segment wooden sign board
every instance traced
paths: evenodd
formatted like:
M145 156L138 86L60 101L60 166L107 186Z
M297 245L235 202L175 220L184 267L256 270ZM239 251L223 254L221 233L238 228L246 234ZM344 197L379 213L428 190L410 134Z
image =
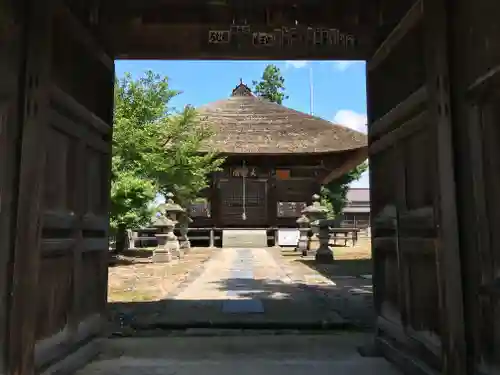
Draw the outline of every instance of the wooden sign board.
M276 28L260 27L253 27L249 25L232 25L228 27L211 28L207 31L205 43L202 50L207 53L222 54L231 52L252 53L256 55L265 54L269 56L292 56L301 57L336 58L363 59L371 41L367 33L343 31L335 28L296 26Z

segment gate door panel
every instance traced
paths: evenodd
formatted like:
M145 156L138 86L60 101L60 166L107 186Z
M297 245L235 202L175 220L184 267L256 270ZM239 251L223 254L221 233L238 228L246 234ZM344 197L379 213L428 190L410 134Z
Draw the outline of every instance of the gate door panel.
M44 369L80 348L88 356L95 352L92 340L101 333L106 305L107 283L109 191L114 76L114 62L99 49L90 30L93 26L88 14L96 14L94 6L79 5L76 12L62 1L49 1L26 0L26 32L24 86L24 105L17 217L9 331L8 356L9 374L28 374Z
M377 341L387 356L403 364L409 358L421 368L432 368L444 374L460 375L465 372L465 346L463 328L463 312L454 177L453 150L448 92L448 77L446 55L446 20L443 0L384 0L381 15L384 25L380 28L382 44L367 64L367 76L372 215L375 300L378 317Z

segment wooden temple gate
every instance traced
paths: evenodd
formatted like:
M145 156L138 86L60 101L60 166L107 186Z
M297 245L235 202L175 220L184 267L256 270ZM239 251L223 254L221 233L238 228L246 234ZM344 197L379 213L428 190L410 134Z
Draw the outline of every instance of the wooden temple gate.
M384 355L415 373L472 374L494 375L500 372L500 337L499 304L500 250L496 232L500 217L499 137L500 31L497 24L500 2L491 0L405 0L295 1L298 5L289 9L279 1L255 2L254 8L228 7L221 13L200 1L70 0L0 0L0 374L32 374L79 353L79 360L89 359L96 350L93 344L100 331L106 303L107 261L107 224L114 69L113 58L234 58L367 59L369 135L372 196L375 303L378 315L377 342ZM230 20L234 9L249 22L240 28L247 38L248 25L261 27L254 14L264 15L268 23L288 25L275 49L271 31L251 33L249 47L228 41ZM315 45L294 44L289 32L299 17L303 25L322 25L328 29L310 31ZM340 26L353 33L339 33Z

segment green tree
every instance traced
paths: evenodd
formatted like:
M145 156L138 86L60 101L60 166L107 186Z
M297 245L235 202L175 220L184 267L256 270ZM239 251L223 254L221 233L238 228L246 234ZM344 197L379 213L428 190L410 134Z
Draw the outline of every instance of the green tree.
M368 163L364 162L339 178L332 181L321 188L321 203L329 209L329 218L332 219L341 213L347 202L346 196L351 183L360 179L361 175L368 169Z
M215 153L203 154L198 153L200 144L212 134L207 125L201 125L193 108L187 107L178 113L169 107L170 100L181 92L170 89L167 78L149 71L140 79L134 80L129 73L115 84L115 105L113 139L111 204L110 214L112 227L115 231L117 240L117 251L123 250L126 245L126 229L146 224L152 219L152 202L158 193L170 191L185 201L196 195L202 189L206 187L209 174L218 168L222 162Z
M253 81L254 90L253 90L256 95L264 98L270 101L281 105L284 99L288 99L288 97L285 93L285 81L282 75L280 69L276 66L271 64L266 66L260 81Z

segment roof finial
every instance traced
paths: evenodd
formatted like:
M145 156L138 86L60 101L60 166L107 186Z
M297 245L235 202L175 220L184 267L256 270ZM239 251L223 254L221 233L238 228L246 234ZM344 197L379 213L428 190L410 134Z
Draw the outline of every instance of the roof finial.
M241 77L240 79L240 85L244 84L243 83L243 81Z

